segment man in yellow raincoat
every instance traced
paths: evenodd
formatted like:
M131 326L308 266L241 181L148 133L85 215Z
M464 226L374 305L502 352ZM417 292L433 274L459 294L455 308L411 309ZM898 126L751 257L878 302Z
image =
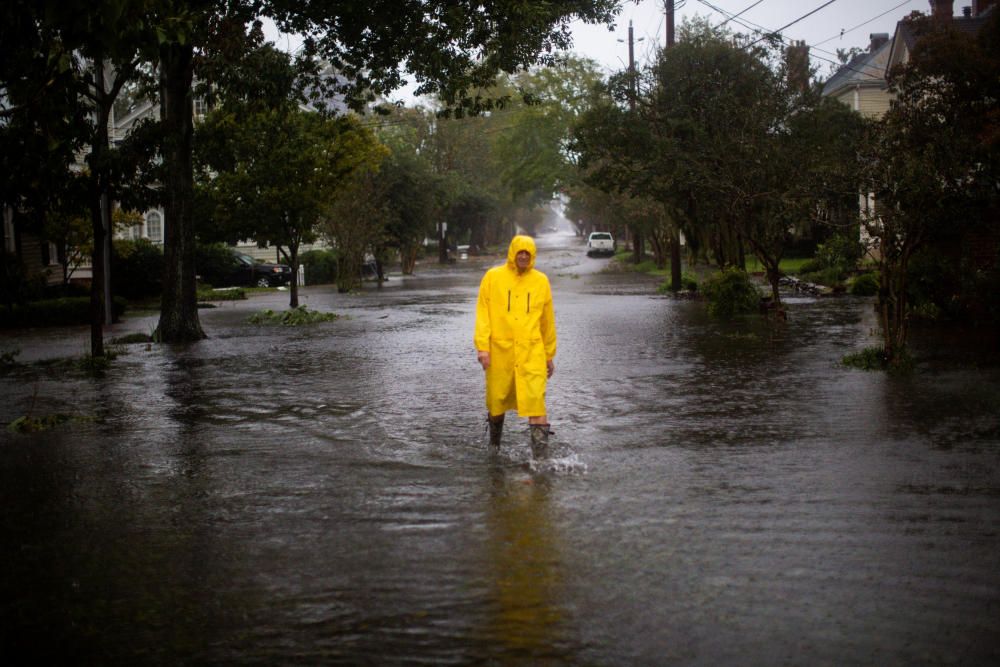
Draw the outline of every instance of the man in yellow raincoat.
M533 452L537 455L543 452L548 442L549 427L545 405L546 380L554 373L553 359L556 353L556 330L550 283L546 275L534 268L537 252L535 242L531 237L519 235L512 239L505 264L488 269L481 282L478 297L474 339L478 360L485 372L487 405L491 445L499 447L505 414L509 410L516 409L519 416L528 418Z

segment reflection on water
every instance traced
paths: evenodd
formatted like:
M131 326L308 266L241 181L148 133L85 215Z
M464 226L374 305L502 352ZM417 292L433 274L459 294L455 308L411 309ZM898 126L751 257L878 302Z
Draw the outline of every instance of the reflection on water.
M60 412L87 418L39 435L0 434L0 646L61 663L110 664L413 664L992 664L998 660L1000 584L1000 371L948 356L927 340L915 374L898 377L847 370L837 363L844 354L871 344L872 311L864 300L790 298L788 324L718 324L698 304L655 296L655 282L641 276L601 274L607 260L585 258L573 238L540 241L553 280L560 351L547 399L555 430L552 462L531 466L525 423L511 415L501 456L488 455L483 431L482 376L471 349L472 303L485 261L448 266L349 296L315 287L302 292L308 307L346 315L338 321L299 329L248 326L245 317L261 307L283 307L286 295L204 312L209 339L192 346L135 346L102 380L59 369L20 368L0 376L2 418ZM41 335L21 345L35 359L51 341Z
M501 469L495 473L492 498L488 508L487 523L489 530L487 545L492 566L489 576L495 589L495 612L486 638L503 646L502 654L508 658L536 662L545 658L568 659L565 638L559 635L565 628L564 610L559 607L561 564L558 529L550 521L548 506L548 485L542 480L537 484L531 477L505 474Z

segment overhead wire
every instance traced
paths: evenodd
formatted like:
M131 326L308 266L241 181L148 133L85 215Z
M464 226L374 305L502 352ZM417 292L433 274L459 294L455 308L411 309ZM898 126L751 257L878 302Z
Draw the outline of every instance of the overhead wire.
M725 25L730 21L733 20L762 3L765 0L758 0L752 4L739 12L728 18L716 27L721 27Z
M913 2L913 0L905 0L886 11L872 18L849 29L842 29L839 34L817 43L812 46L817 47L851 32L868 24L904 6Z
M727 17L751 32L776 35L786 44L792 44L793 40L780 35L780 31L774 31L746 19L737 19L732 13L705 0L697 0L702 4L722 15ZM815 51L826 53L831 56L839 58L839 54L833 53L810 45L810 56L814 58L860 74L875 77L881 72L882 68L874 65L866 64L861 66L871 71L863 71L839 60L834 60L816 54ZM866 22L866 24L888 13L888 11Z
M778 34L784 30L827 7L838 0L829 0L822 5L802 16L774 31L772 34ZM765 34L744 48L750 48L767 37Z

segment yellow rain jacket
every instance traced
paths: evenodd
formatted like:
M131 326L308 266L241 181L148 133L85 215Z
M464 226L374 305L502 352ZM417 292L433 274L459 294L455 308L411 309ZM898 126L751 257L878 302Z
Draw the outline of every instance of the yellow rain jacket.
M478 296L474 343L477 350L490 352L490 365L486 372L486 403L489 414L497 416L515 408L521 417L544 416L546 412L544 400L547 380L547 364L556 354L556 331L550 284L546 275L534 268L537 251L532 237L518 235L512 239L508 252L506 264L489 269L482 279ZM518 274L515 258L520 250L527 250L531 256L529 267L523 274Z

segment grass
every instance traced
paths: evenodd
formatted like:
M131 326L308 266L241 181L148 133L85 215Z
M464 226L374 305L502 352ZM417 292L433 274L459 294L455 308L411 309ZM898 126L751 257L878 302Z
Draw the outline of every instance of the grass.
M782 273L788 275L794 275L798 274L805 263L811 261L810 258L784 258L779 263L779 268ZM765 270L763 266L756 257L750 257L746 258L746 270L751 273L758 272L762 272Z
M140 343L151 343L155 341L153 335L137 332L135 332L111 339L109 343L113 345L126 345Z
M868 371L905 372L912 370L915 362L906 349L900 351L894 360L888 359L883 346L865 348L859 352L849 354L844 356L841 362L843 366Z
M199 287L197 294L197 299L199 302L204 301L221 301L244 300L247 298L246 293L246 288L232 288L216 290L209 288Z

